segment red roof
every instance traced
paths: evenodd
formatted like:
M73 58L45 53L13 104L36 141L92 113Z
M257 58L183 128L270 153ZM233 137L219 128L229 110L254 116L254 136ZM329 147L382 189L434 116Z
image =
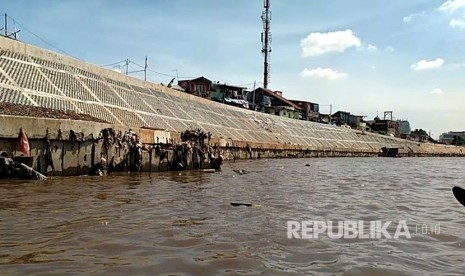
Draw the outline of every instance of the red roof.
M208 79L202 76L197 78L191 79L182 80L178 81L178 83L185 82L190 82L203 81L210 82L210 83L212 82Z

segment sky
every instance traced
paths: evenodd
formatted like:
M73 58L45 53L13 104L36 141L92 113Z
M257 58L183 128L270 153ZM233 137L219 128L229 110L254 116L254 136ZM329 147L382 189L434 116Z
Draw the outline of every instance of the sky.
M272 41L270 89L283 91L284 97L319 103L321 112L328 113L332 104L332 111L346 111L372 119L378 114L382 117L384 111L392 111L396 119L409 119L412 129L422 128L437 138L443 132L465 130L461 114L465 109L465 0L346 0L271 0L272 19L271 24ZM103 66L127 59L143 66L146 55L149 68L148 81L167 84L177 74L180 79L203 76L213 81L252 88L255 81L259 87L263 84L263 60L260 37L263 26L260 18L263 10L263 0L135 0L131 1L113 0L39 0L35 1L17 0L5 0L0 3L0 13L7 13L15 22L9 22L9 28L22 29L18 36L21 41L66 54L84 61ZM135 64L129 71L139 70ZM142 73L133 73L138 77L143 77Z

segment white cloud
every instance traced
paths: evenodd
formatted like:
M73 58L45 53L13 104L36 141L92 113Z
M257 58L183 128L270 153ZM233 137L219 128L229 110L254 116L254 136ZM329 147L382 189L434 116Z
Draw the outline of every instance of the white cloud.
M360 47L362 44L361 40L357 37L353 31L349 29L343 31L339 31L323 33L318 32L309 34L306 38L302 39L300 45L303 52L302 57L309 57L321 55L330 52L343 52L347 49L353 47Z
M465 29L465 0L449 0L445 2L437 9L440 12L446 13L450 15L450 16L454 15L455 18L452 18L449 22L449 26L453 28Z
M367 50L373 52L378 50L377 47L371 44L369 44L365 47L366 49Z
M421 11L423 12L414 13L407 16L403 17L403 22L406 23L410 22L416 17L420 16L425 15L427 11Z
M390 52L391 53L395 51L395 48L391 46L389 46L385 48L386 53L387 52Z
M405 23L410 22L416 15L414 14L413 14L403 17L403 22Z
M461 9L464 9L465 7L465 0L449 0L445 2L437 9L442 12L446 12L452 14Z
M463 19L451 19L449 23L449 25L453 28L461 28L459 29L465 28L465 20Z
M431 92L430 90L430 94L436 95L440 95L444 94L444 91L438 88L435 89L434 88Z
M301 72L302 77L308 77L321 78L331 80L336 80L345 78L347 75L346 73L342 73L335 70L333 70L329 68L323 68L319 67L315 69L310 69L306 68Z
M359 51L375 52L378 51L378 48L374 45L367 43L362 43L364 44L356 49Z
M445 62L444 59L440 58L437 58L437 59L429 61L427 60L421 60L416 63L411 65L411 68L416 71L419 71L433 69L439 68L443 66Z
M406 23L411 22L413 18L417 16L419 14L414 13L416 14L411 14L407 16L403 17L403 22Z

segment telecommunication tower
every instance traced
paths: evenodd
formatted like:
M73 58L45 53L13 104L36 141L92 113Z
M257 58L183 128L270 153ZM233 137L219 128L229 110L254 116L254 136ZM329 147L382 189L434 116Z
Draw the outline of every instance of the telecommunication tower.
M263 32L261 33L262 51L264 58L264 77L263 86L267 90L270 79L269 73L270 69L269 58L271 51L271 36L270 27L271 19L270 4L270 0L264 0L264 11L262 12Z

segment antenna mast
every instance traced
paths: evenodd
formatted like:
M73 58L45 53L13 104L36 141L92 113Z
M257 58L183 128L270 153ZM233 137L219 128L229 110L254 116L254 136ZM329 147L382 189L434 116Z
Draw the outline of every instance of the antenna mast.
M261 34L262 48L262 52L264 56L264 80L263 85L266 90L270 81L269 71L270 67L269 62L269 56L271 52L271 33L270 31L271 13L269 10L270 6L270 0L264 0L264 10L261 17L263 24L263 31Z

